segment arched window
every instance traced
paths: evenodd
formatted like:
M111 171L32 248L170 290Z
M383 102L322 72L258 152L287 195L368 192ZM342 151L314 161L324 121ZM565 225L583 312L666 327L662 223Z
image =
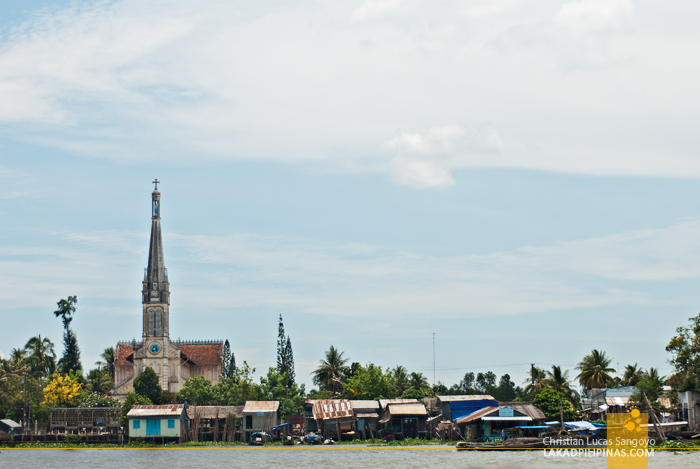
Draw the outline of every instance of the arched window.
M156 324L154 323L156 322L155 317L155 312L153 308L149 308L151 309L148 309L148 335L151 336L157 335L155 333Z
M160 308L156 308L155 315L155 331L154 335L159 336L163 335L162 334L162 309Z

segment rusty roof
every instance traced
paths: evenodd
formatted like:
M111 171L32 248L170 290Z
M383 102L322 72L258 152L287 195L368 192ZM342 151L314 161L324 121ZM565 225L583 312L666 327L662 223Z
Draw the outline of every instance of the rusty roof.
M493 406L489 406L476 411L454 422L458 424L462 424L477 420L490 413L494 411L498 410L498 407Z
M387 405L392 404L415 404L420 402L416 399L380 399L379 401L381 408L385 408Z
M358 409L379 409L380 407L379 402L375 400L350 400L350 403L353 409L353 410Z
M541 410L541 409L531 402L525 401L506 401L504 402L499 402L499 407L513 407L517 411L532 418L534 420L544 420L547 418Z
M115 360L114 362L115 366L120 365L133 365L133 351L134 347L130 346L118 345L115 356Z
M275 412L279 409L280 401L247 401L242 413L268 412Z
M393 417L400 416L427 416L428 414L427 410L423 404L419 403L396 403L394 404L389 404L387 410L389 414Z
M242 417L244 406L192 406L187 409L187 414L188 418L192 419L195 417L195 413L199 418L206 419L213 419L217 418L217 410L218 412L218 418L225 419L229 414L233 414L238 418Z
M317 400L313 405L312 412L315 420L325 420L332 419L353 417L354 413L350 401L346 399L334 399L330 400Z
M181 357L188 360L196 365L217 364L221 363L221 356L223 348L223 344L208 344L204 345L180 345Z
M184 404L172 404L170 405L141 405L133 406L127 415L129 418L148 417L152 417L181 416L184 412Z
M496 400L492 396L488 395L450 395L448 396L439 396L436 398L442 402L464 401L483 400Z

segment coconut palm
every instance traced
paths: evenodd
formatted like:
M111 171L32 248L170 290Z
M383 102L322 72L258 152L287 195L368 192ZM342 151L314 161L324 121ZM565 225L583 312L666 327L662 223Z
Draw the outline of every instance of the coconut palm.
M420 391L424 391L430 388L426 377L421 373L415 372L410 373L409 385L409 389L414 389Z
M326 390L339 394L342 390L342 376L348 370L346 364L350 359L343 358L344 352L341 352L332 345L329 350L325 352L325 359L319 360L320 366L312 372L313 376L313 383L319 386L319 390Z
M28 355L27 360L36 377L40 376L46 378L55 371L56 364L55 361L56 355L53 342L46 337L42 338L40 334L30 338L25 346L25 351Z
M616 371L608 365L612 362L612 358L606 356L606 352L593 349L591 353L585 356L575 369L580 371L576 378L583 387L587 389L598 388L605 388L614 381L610 374Z
M105 395L112 387L112 381L108 371L99 367L92 370L88 373L86 381L86 387L89 392L95 392Z
M525 392L534 396L542 390L547 388L546 382L547 376L547 371L541 368L537 367L531 367L529 374L530 378L524 381L523 384L527 384L524 390Z
M635 363L634 365L628 365L625 367L621 383L626 386L633 386L643 379L644 375L644 371Z
M8 378L25 376L30 371L30 367L26 359L26 353L20 349L13 349L10 358L6 360L0 360L0 381L8 380Z
M114 347L107 347L104 351L100 356L103 360L95 363L95 365L103 369L108 372L109 376L112 381L114 380L115 364L114 366L115 358L115 351Z
M410 386L407 371L405 367L401 366L396 366L392 371L393 376L395 383L395 385L398 395L401 395Z
M543 382L546 388L555 390L564 394L570 398L574 395L570 386L569 376L569 370L562 371L560 366L553 365L551 371L547 371L547 378Z

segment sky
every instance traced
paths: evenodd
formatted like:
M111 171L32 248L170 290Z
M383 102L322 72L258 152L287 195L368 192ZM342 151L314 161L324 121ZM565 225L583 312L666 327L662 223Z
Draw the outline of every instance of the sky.
M672 5L642 0L491 0L213 1L6 1L0 13L0 353L6 356L36 334L50 337L61 351L61 322L52 315L60 298L78 296L75 327L85 368L91 368L105 348L141 335L141 282L148 255L151 181L160 180L164 250L171 286L171 338L229 339L238 362L246 361L262 373L275 364L279 314L292 341L298 380L312 389L311 373L332 343L352 361L404 367L450 386L468 372L494 371L522 385L531 363L571 370L592 349L606 350L616 368L635 363L671 374L665 347L678 327L700 312L700 133L699 2L679 0Z

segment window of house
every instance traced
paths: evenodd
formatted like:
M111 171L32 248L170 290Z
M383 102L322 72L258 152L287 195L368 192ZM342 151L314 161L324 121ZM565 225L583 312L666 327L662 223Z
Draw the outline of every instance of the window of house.
M169 419L168 422L168 428L175 428L175 420L173 419Z
M133 420L133 428L136 429L140 429L140 420Z

